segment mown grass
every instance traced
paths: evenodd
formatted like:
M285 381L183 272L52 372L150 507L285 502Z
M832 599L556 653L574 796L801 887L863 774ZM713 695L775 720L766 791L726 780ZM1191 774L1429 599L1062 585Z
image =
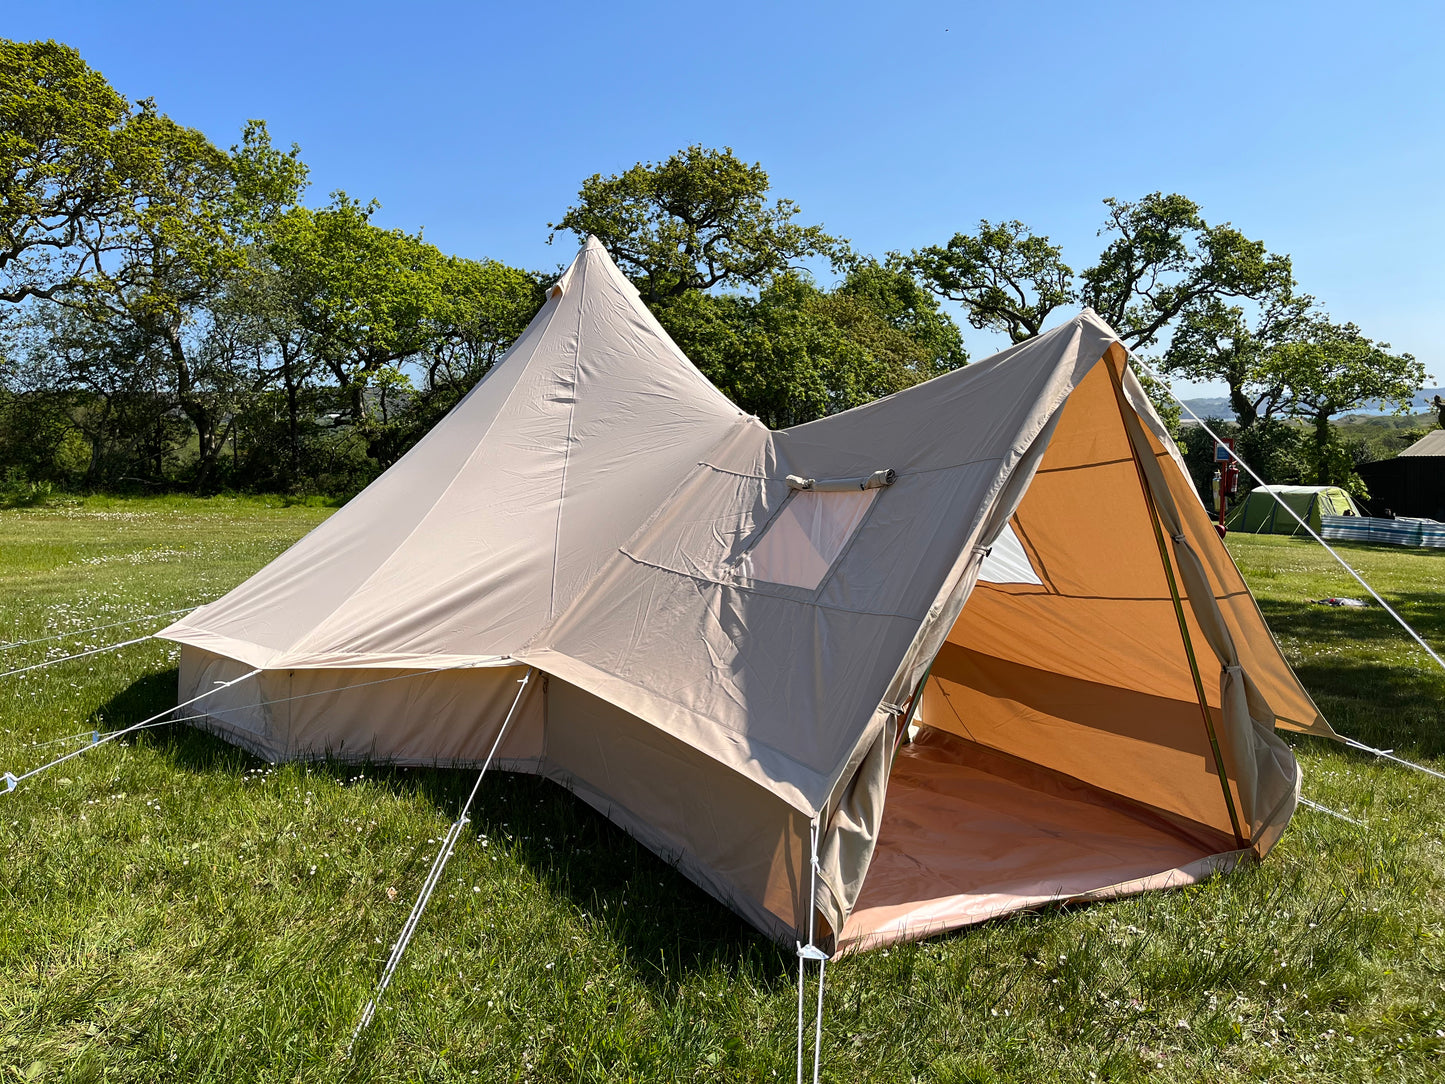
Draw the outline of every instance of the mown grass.
M376 1020L349 1061L341 1056L436 848L472 780L468 773L264 764L198 731L177 726L97 749L0 797L0 1079L147 1081L787 1080L792 1076L796 961L554 785L499 773L486 780L470 826ZM1367 822L1365 830L1305 809L1263 865L1188 890L1014 917L952 937L880 951L829 967L824 1078L835 1081L1434 1080L1445 1052L1444 783L1311 739L1298 739L1307 795ZM194 604L239 581L325 516L325 508L167 499L109 501L0 513L0 638L25 639ZM1231 543L1284 647L1325 711L1342 731L1426 760L1445 754L1441 674L1389 627L1384 613L1310 606L1305 599L1358 592L1316 547L1282 538L1237 538ZM0 770L23 771L72 746L35 744L137 720L174 702L174 653L158 642L59 665L0 687ZM1445 555L1351 546L1347 554L1434 644L1445 643ZM123 628L0 654L11 666L126 637Z

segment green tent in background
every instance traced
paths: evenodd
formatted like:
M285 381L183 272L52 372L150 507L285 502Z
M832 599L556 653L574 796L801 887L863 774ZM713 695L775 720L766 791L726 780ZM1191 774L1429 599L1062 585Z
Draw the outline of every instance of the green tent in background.
M1336 486L1315 486L1281 485L1257 487L1238 505L1229 522L1230 529L1252 533L1274 533L1292 535L1303 532L1301 526L1280 504L1273 495L1277 495L1317 533L1321 530L1321 515L1363 515L1353 499L1344 489Z

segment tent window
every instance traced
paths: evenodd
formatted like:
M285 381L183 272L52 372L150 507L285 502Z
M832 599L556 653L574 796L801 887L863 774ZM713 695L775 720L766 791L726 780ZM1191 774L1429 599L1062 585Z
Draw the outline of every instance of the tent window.
M860 524L880 490L869 489L848 492L799 490L792 492L782 509L754 546L743 555L739 564L740 571L750 579L811 589L818 586Z
M983 560L978 581L999 584L1025 584L1043 586L1042 581L1035 570L1025 549L1012 528L1008 523L993 544L989 553Z

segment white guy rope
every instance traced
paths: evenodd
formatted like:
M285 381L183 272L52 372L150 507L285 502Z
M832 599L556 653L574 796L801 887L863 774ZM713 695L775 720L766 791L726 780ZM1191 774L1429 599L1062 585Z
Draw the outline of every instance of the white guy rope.
M73 632L61 633L45 637L29 640L4 643L0 643L0 651L63 639L71 639L86 636L92 633L122 626L191 612L203 603L198 604L166 612L127 619Z
M819 869L818 851L819 839L819 822L816 815L810 823L810 882L807 945L798 943L799 973L797 1035L797 1084L803 1084L806 966L808 961L816 961L818 965L818 986L815 1022L813 1073L813 1084L818 1084L821 1065L821 1035L823 1014L824 972L828 955L814 945L817 884Z
M530 667L520 682L520 687L491 747L469 795L465 802L457 819L450 828L434 861L424 885L392 950L374 994L365 1007L349 1043L346 1056L349 1058L359 1037L371 1021L440 878L464 827L468 822L469 809L477 794L483 778L504 736L529 682L536 671Z
M70 744L83 740L93 743L98 742L100 737L99 730L94 730L40 742L29 742L25 748L43 748L55 745Z
M1348 737L1340 738L1347 746L1402 765L1443 780L1445 780L1445 773L1404 759L1394 755L1392 750L1383 750L1372 747Z
M1329 807L1306 798L1300 797L1298 802L1308 808L1325 814L1361 828L1369 827L1363 822L1352 818Z
M90 649L82 652L13 669L0 673L0 678L4 678L78 659L149 641L155 638L151 634L145 636L106 646Z
M469 667L472 663L463 663L424 671L411 671L385 678L357 684L299 694L289 697L258 701L252 706L270 706L316 696L328 695L395 681ZM140 730L211 718L210 712L186 716L160 717L127 728L123 733L132 733ZM37 748L87 739L94 745L102 740L99 731L91 731L43 742L31 743L27 748ZM172 712L185 705L179 705Z
M1429 656L1444 671L1445 661L1375 590L1343 557L1309 526L1279 494L1267 489L1276 502L1349 573ZM1163 377L1126 346L1128 354L1140 368L1162 384L1174 400L1220 446L1226 449L1230 457L1262 487L1267 487L1267 483L1191 408L1175 394ZM1445 774L1435 770L1393 755L1392 750L1379 750L1349 738L1336 735L1348 746L1392 761L1408 768L1443 779Z
M7 772L0 776L5 784L5 793L15 790L20 782L67 761L101 745L148 726L180 709L263 672L258 668L229 681L216 683L214 687L186 701L133 725L97 738L92 744L72 751L50 762L17 776Z
M1380 605L1441 668L1445 671L1445 661L1375 590L1351 565L1301 518L1278 493L1269 493L1311 537L1322 545L1325 549ZM1228 445L1191 408L1175 395L1161 375L1130 350L1129 354L1142 369L1165 386L1171 396L1201 427L1207 434L1228 451L1230 457L1262 487L1268 486L1263 479Z

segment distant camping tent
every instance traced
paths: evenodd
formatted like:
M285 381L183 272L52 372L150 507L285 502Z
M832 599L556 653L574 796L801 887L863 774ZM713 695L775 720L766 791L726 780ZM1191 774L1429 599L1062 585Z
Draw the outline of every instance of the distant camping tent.
M1230 524L1231 529L1247 533L1306 534L1298 521L1281 507L1276 495L1317 533L1321 530L1321 515L1362 515L1360 509L1348 492L1337 486L1302 486L1280 485L1256 487L1240 504Z
M394 467L290 550L227 595L161 633L180 644L183 698L259 667L261 673L207 699L210 729L270 759L321 756L463 766L481 762L528 667L538 670L502 743L500 766L557 779L766 933L790 945L817 919L821 942L836 953L934 933L1049 901L1105 897L1195 881L1274 845L1297 804L1299 769L1274 727L1333 734L1283 659L1112 331L1092 311L997 356L851 411L776 433L738 410L677 349L594 238L564 275L525 334L477 387ZM814 825L819 887L809 890Z

